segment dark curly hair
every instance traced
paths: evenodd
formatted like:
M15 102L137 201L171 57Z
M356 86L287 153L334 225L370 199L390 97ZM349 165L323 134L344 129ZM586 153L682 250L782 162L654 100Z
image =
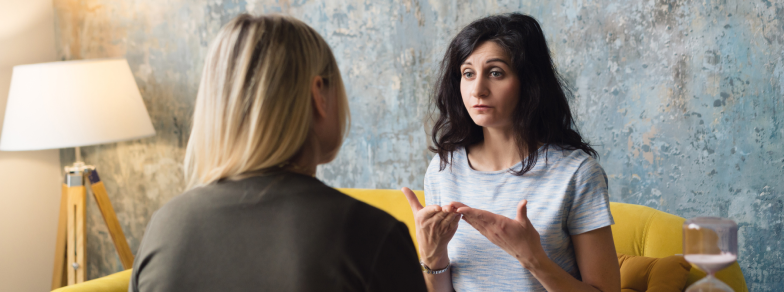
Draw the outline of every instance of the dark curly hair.
M520 84L520 96L512 117L513 129L517 133L516 142L519 153L527 153L520 170L511 170L516 175L522 175L531 170L536 163L539 155L537 147L542 143L546 146L555 145L570 150L581 150L598 159L598 154L578 132L567 98L572 94L555 67L542 30L538 22L530 16L517 13L509 13L482 18L473 22L461 30L450 43L440 66L439 76L434 89L433 96L439 115L433 127L432 134L433 146L429 149L440 156L440 171L451 163L453 152L484 140L482 127L474 123L463 103L460 88L461 76L459 68L475 49L485 42L490 41L494 42L504 50L511 59L513 69L517 74Z

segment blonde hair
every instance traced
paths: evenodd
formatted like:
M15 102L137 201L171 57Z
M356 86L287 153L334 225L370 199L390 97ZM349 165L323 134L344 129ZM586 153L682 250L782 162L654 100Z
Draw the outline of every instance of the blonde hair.
M306 24L292 17L276 15L253 16L243 13L224 26L210 46L205 62L195 107L192 129L186 150L184 166L189 188L206 185L222 179L286 165L300 150L310 134L313 113L311 87L314 77L321 76L330 91L334 89L337 107L341 141L345 137L350 123L346 94L338 66L329 46L317 32Z

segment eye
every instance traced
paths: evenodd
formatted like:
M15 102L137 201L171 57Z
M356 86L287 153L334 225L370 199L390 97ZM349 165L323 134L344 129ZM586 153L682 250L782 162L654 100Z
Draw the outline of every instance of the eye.
M473 73L474 72L467 71L463 73L463 76L466 78L472 78L474 76Z
M502 72L498 71L491 71L490 73L491 77L501 77L503 75Z

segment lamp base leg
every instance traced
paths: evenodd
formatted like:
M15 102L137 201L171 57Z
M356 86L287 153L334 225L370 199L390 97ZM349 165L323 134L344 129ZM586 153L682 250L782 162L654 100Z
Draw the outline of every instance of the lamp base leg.
M67 256L66 268L67 272L67 284L71 285L84 282L85 278L86 262L86 250L85 241L86 237L85 226L85 214L86 190L84 185L78 186L68 186L68 192L67 217L68 224L67 231L67 244L66 242Z
M97 172L91 166L86 167L82 164L76 164L71 169L67 168L66 183L62 188L62 194L55 251L55 259L52 283L53 290L63 286L76 284L84 282L86 269L86 236L85 223L86 191L83 174L88 174L94 196L110 234L124 268L128 269L132 268L134 258L110 201L106 189Z
M66 253L65 251L66 247L67 209L66 207L68 203L68 186L65 184L62 185L62 190L58 223L56 239L55 252L54 267L52 281L52 290L62 287L66 285L66 271L65 267L66 259Z
M104 184L100 179L96 170L91 170L89 173L89 179L91 186L92 192L98 205L108 229L117 252L124 269L130 269L133 265L134 257L128 244L125 236L109 198Z

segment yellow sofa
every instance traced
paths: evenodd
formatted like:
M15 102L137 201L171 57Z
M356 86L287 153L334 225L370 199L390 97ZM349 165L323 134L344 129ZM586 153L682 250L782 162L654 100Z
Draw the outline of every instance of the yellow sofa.
M637 256L661 258L682 253L682 224L686 219L644 206L620 203L611 203L610 208L616 223L612 228L615 245L618 253ZM402 193L397 190L355 189L339 189L343 192L357 199L384 210L408 226L412 237L416 243L414 231L414 219L410 208ZM61 292L127 291L131 270L127 270L79 284L61 288L53 291ZM747 288L740 266L736 263L718 273L717 277L738 292L748 292ZM692 268L687 282L687 286L706 275L696 268ZM424 191L415 191L420 201L424 206Z

